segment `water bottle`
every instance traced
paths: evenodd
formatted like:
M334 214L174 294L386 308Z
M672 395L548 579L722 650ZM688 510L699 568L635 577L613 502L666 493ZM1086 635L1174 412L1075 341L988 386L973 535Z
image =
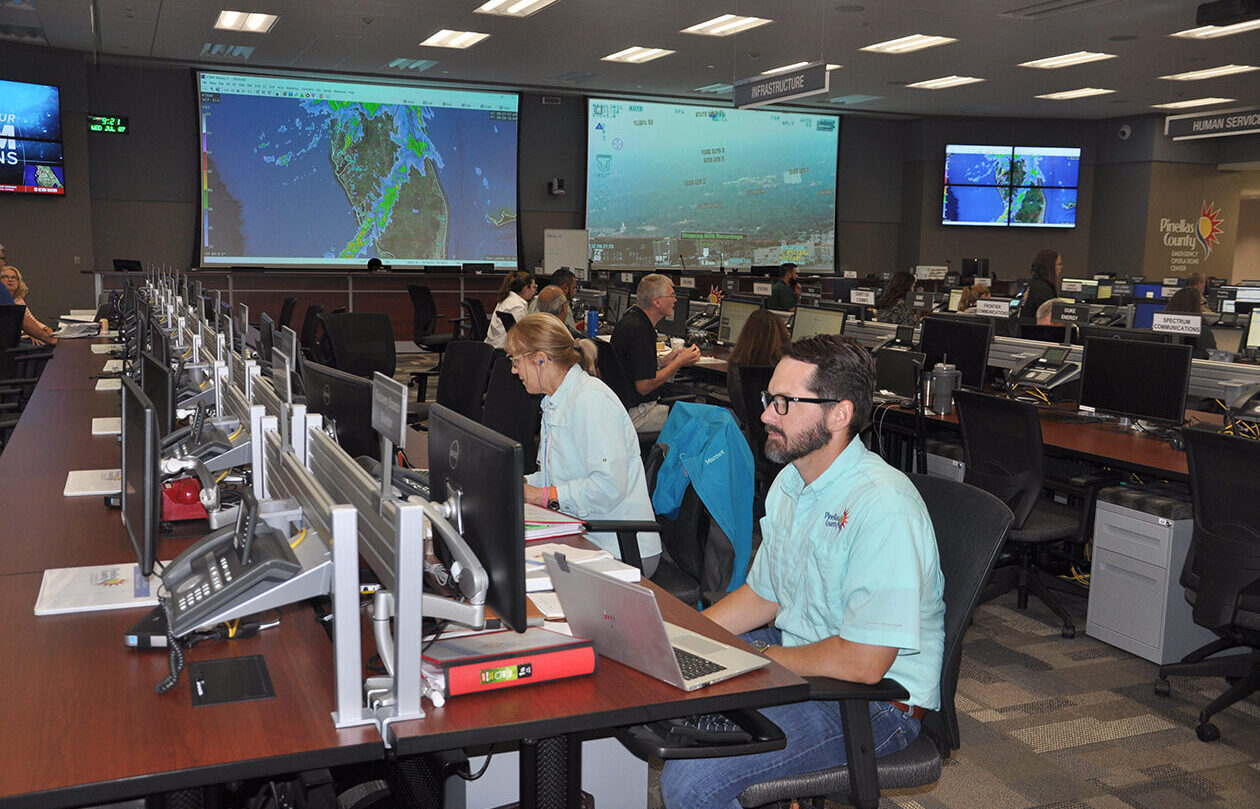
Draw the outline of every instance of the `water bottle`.
M594 338L598 335L599 315L599 311L593 308L586 311L586 335L590 338Z

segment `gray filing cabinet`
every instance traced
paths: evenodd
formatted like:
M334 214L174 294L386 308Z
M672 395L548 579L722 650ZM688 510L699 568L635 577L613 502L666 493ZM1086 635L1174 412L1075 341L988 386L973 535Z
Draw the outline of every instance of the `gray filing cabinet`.
M1130 487L1111 487L1101 490L1096 507L1086 634L1158 664L1180 661L1184 655L1215 638L1211 632L1193 623L1191 609L1179 580L1193 531L1191 503L1145 493Z

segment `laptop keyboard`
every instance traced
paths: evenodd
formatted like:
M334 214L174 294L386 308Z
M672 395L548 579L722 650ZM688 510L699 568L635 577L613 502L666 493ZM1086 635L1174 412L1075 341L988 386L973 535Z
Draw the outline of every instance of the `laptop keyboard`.
M679 665L684 681L688 681L700 677L723 671L726 667L712 661L677 648L673 647L674 653Z

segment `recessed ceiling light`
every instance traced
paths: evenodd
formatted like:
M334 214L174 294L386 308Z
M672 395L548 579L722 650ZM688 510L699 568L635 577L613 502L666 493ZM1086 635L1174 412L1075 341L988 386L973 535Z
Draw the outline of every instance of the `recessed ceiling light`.
M1201 106L1205 106L1231 102L1235 100L1231 98L1211 97L1205 97L1203 98L1152 105L1153 108L1162 109L1180 109Z
M1228 64L1213 68L1161 76L1160 79L1180 81L1196 81L1258 70L1257 66Z
M903 54L927 48L956 42L956 39L947 37L918 34L914 34L896 39L874 44L861 48L864 51L892 54Z
M922 89L944 89L984 81L984 79L964 76L951 75L934 79L907 84L907 87Z
M1020 63L1019 66L1031 68L1055 69L1113 58L1117 55L1098 52L1079 51L1077 52Z
M1171 34L1168 36L1193 39L1209 39L1246 32L1260 28L1260 18L1258 18L1226 26L1215 26L1209 25L1185 30Z
M521 18L528 16L552 4L558 0L490 0L474 10L473 12Z
M441 29L419 44L421 46L463 49L470 47L489 37L489 34L467 31L458 31L446 29Z
M385 67L400 70L413 70L421 72L434 66L438 63L434 60L414 59L407 57L402 57L390 61Z
M1051 100L1068 100L1113 93L1116 91L1110 89L1087 87L1077 89L1041 95L1037 95L1036 98Z
M724 14L707 21L682 29L681 32L699 35L722 37L735 34L773 22L773 20L755 17L748 17L731 14Z
M845 105L851 105L861 103L881 98L878 96L859 94L853 94L844 96L829 98L830 103Z
M217 29L243 31L255 33L267 33L279 18L275 15L226 10L222 10L214 26Z
M676 51L658 48L649 48L638 46L633 46L601 58L606 61L641 64L673 53Z
M723 83L715 83L703 87L695 88L695 92L722 94L730 93L733 88L732 85Z

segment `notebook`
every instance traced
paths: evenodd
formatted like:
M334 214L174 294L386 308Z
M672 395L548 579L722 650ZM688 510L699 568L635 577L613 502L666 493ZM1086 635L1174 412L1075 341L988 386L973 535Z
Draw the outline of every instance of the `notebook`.
M69 497L117 494L121 492L121 469L94 469L92 470L73 470L68 473L67 479L62 495Z
M562 556L544 554L544 561L567 620L575 635L592 640L598 653L679 688L690 691L766 666L770 660L663 621L653 592L645 587L606 576L580 565L568 564Z
M119 435L121 432L121 417L94 417L92 420L92 435L99 436Z

